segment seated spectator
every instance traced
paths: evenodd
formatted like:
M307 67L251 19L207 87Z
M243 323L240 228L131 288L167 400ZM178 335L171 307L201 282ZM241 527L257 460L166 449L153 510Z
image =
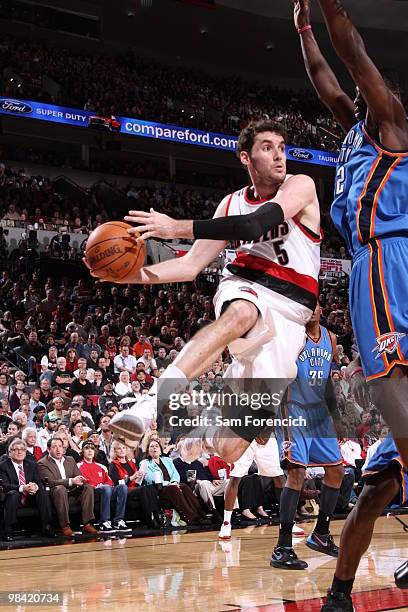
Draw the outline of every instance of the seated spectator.
M39 405L43 405L45 408L45 404L41 401L41 391L40 387L37 387L32 390L31 395L30 401L29 403L31 416L32 415L34 414L34 409Z
M98 404L100 414L106 414L114 406L119 407L119 397L114 391L114 387L112 379L107 379L104 384L104 393L100 396Z
M149 349L145 349L142 356L137 360L137 363L142 363L145 367L145 372L149 374L153 374L158 369L156 361L152 355L153 355L151 350Z
M43 419L43 428L37 432L37 443L41 448L44 453L47 448L48 442L53 436L58 426L58 419L57 417L46 414Z
M4 400L0 400L0 432L5 433L10 422L11 423L12 422L12 418L10 418L9 413L10 405L9 407L8 401L3 399Z
M66 367L66 361L65 357L57 357L57 367L52 377L51 383L53 386L58 385L62 390L69 391L71 384L76 380L73 372L69 372Z
M32 427L34 426L34 422L28 420L27 415L25 412L21 412L14 413L13 417L15 422L20 424L21 429L21 433L28 426Z
M229 480L215 479L211 473L208 467L204 467L202 463L198 460L191 462L185 461L181 456L174 460L174 465L180 476L180 481L192 487L197 496L202 500L208 512L211 512L215 523L221 523L222 519L215 507L214 496L224 496L225 490Z
M78 366L78 353L76 349L71 347L67 350L65 358L66 358L66 367L67 371L74 373Z
M117 384L115 386L115 392L120 398L132 391L132 388L130 382L130 377L129 372L125 371L121 371L119 375L119 380Z
M136 358L137 359L141 358L144 354L145 350L149 350L150 351L150 355L153 356L153 348L151 344L144 334L140 334L139 336L139 340L133 346L133 354Z
M95 461L96 451L96 447L90 440L84 442L81 453L81 461L78 465L80 472L92 488L93 486L95 498L100 498L100 511L99 530L102 534L117 531L121 533L130 533L131 529L125 523L125 517L128 489L127 485L123 482L115 485L109 476L107 467ZM111 501L115 501L115 511L113 525L111 522Z
M60 424L56 433L55 432L55 437L62 439L64 450L64 455L72 457L77 463L80 461L80 455L81 449L76 445L71 436L68 429L64 424ZM46 450L45 455L48 454Z
M15 415L21 412L23 412L28 416L26 417L30 417L31 413L30 402L30 396L27 392L23 392L20 397L20 403L19 408L12 413L13 420L15 416Z
M88 370L92 370L95 371L98 367L99 351L95 348L91 348L89 358L88 356L87 362L87 366Z
M69 428L69 432L71 436L74 443L80 448L82 448L82 444L88 432L85 428L83 422L79 420L72 423Z
M87 426L91 429L95 429L95 426L93 418L89 411L85 410L86 403L85 398L81 395L74 395L71 402L71 407L77 407L80 411L82 419Z
M9 384L8 378L6 374L2 373L0 373L0 401L4 399L8 400L10 399L11 391L11 387Z
M114 370L115 374L119 375L123 371L127 371L131 375L135 374L136 370L136 366L137 362L135 357L129 353L129 346L123 344L120 349L120 353L114 357Z
M100 449L104 452L107 458L110 459L112 443L113 443L113 435L110 429L109 424L111 420L109 416L105 415L101 417L99 424L100 441L99 445Z
M84 533L95 535L98 533L92 524L94 518L94 497L93 488L86 483L77 466L76 462L70 456L64 456L64 448L62 440L58 438L53 438L47 442L48 456L42 458L38 463L39 474L42 480L48 478L51 498L56 510L62 534L66 537L72 538L73 532L70 526L69 511L69 499L74 498L80 501L82 511L83 529Z
M208 524L208 520L197 498L191 490L189 486L180 482L180 477L176 469L172 460L168 457L163 457L160 442L157 440L151 440L147 448L145 457L140 466L141 471L145 473L145 480L147 484L161 484L162 487L159 491L159 498L162 503L169 504L177 511L181 518L181 520L187 524Z
M53 374L57 368L58 349L56 345L54 345L49 347L48 354L43 356L40 363L41 367L40 383L46 379L51 384Z
M5 434L0 434L0 449L0 457L6 453L8 446L10 442L13 438L18 437L21 439L22 428L19 422L11 421L8 426Z
M26 427L22 432L22 440L26 443L27 458L33 458L36 462L40 459L43 453L42 449L37 443L37 432L35 428L31 427Z
M47 378L43 378L40 382L40 402L44 404L45 406L49 403L48 402L52 400L53 396L51 388L51 384L49 379Z
M133 460L127 458L128 449L125 445L118 441L114 440L111 446L111 451L109 469L109 475L115 485L122 483L126 484L128 488L128 500L136 500L140 503L145 521L147 525L154 528L158 528L161 523L161 513L156 488L148 484L141 487L144 477L144 473L141 469L137 470L137 466Z
M108 457L105 452L105 451L100 448L101 439L100 434L96 431L88 431L87 434L87 441L91 442L95 446L96 452L95 459L96 463L102 464L106 467L110 466L109 465L109 461Z
M94 375L94 379L92 387L92 395L96 395L100 396L103 395L104 391L104 387L103 372L100 370L96 370Z
M42 405L38 405L34 410L34 414L33 419L35 425L36 431L39 431L43 426L43 420L46 413L45 409Z
M87 369L80 369L78 377L70 384L69 390L73 396L77 395L79 394L83 396L92 395L92 390L93 388L91 383L87 379Z
M98 344L96 342L96 337L94 333L90 333L92 334L89 334L88 339L86 344L84 344L84 356L88 361L91 357L91 353L92 351L96 351L97 355L97 360L101 354L102 350L102 347Z
M26 366L29 380L37 380L36 365L41 363L41 359L44 353L44 347L39 343L37 333L36 331L31 331L29 334L27 343L23 345L19 354L26 360Z
M166 350L163 346L158 349L158 354L156 358L155 357L156 364L158 369L162 368L166 369L170 364L170 360L167 356Z
M10 399L10 408L12 412L19 410L20 406L21 395L25 392L26 386L24 381L17 380L14 388L11 394Z
M52 409L48 413L49 416L56 417L60 423L64 418L68 413L68 410L64 410L65 403L64 399L60 396L56 396L51 400Z
M37 463L31 460L27 460L27 452L26 443L17 438L11 441L8 450L9 459L0 463L0 475L6 495L4 503L4 520L5 540L10 541L14 540L12 530L13 526L17 521L17 509L34 505L39 510L43 536L51 537L55 534L50 524L51 518L51 508L49 496L45 490L37 467Z
M121 410L131 408L138 404L142 400L142 396L141 389L139 381L136 380L131 383L131 387L130 391L125 394L120 398L119 402L119 406Z

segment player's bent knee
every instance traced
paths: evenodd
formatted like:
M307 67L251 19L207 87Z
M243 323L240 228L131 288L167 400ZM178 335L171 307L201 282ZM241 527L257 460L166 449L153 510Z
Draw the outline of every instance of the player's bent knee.
M259 315L259 312L255 305L250 302L243 300L237 300L230 303L225 311L222 315L219 320L226 329L232 328L231 330L236 331L237 335L241 336L248 332L255 324Z

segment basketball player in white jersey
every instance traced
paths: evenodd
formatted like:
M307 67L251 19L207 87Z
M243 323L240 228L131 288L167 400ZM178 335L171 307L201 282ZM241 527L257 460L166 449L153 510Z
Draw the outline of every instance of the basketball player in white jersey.
M138 225L128 233L140 232L143 237L198 239L185 257L145 267L126 278L126 283L159 284L191 281L222 252L231 241L239 244L236 259L225 268L215 299L216 321L198 332L183 349L160 379L178 379L181 386L206 371L228 344L233 360L225 376L230 378L291 379L296 377L296 361L306 339L305 327L317 303L320 262L320 212L314 181L306 175L287 176L286 170L285 133L281 125L268 120L249 123L239 136L238 153L251 178L251 185L225 197L218 207L213 219L202 221L178 221L157 212L131 211L126 220ZM220 426L213 440L214 448L226 462L232 463L240 457L261 431L251 428L237 431L234 438Z

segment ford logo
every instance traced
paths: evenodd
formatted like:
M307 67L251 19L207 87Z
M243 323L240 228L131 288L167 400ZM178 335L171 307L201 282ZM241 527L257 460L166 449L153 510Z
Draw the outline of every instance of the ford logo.
M308 151L301 149L293 149L289 151L289 155L298 160L303 160L308 161L313 159L314 155Z
M4 111L12 113L21 114L29 114L33 112L33 108L28 104L24 102L15 100L0 98L0 108Z

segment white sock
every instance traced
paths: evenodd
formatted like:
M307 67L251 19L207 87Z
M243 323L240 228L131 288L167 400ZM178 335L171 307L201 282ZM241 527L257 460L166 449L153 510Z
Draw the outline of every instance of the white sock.
M232 511L230 511L224 510L224 522L231 523L231 521Z

